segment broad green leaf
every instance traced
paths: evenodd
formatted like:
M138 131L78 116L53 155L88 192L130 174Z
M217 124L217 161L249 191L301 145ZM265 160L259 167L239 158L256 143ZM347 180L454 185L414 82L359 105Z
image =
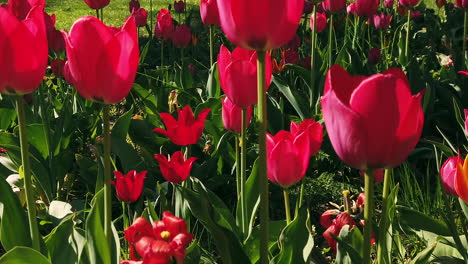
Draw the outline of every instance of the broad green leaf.
M244 249L246 252L252 263L257 263L260 258L260 253L259 249L260 245L260 226L258 225L253 228L251 233L247 240L245 241L244 245ZM270 249L276 245L277 245L279 235L286 225L286 220L280 220L276 221L269 221L268 248Z
M362 234L359 229L360 228L355 227L351 231L349 225L345 225L341 230L339 236L335 238L338 242L337 247L337 251L336 260L337 264L347 264L362 263L362 258L361 254L363 245L363 238Z
M450 236L451 233L448 227L443 221L437 220L418 211L405 206L397 205L397 210L399 217L400 223L403 227L407 227L417 231L420 230L428 231L439 235L446 236Z
M22 247L18 246L9 251L4 255L0 259L0 264L51 264L50 260L37 251L31 248L27 247Z
M431 255L435 248L437 244L433 244L424 250L419 253L415 258L413 258L409 264L425 264L429 263L431 256Z
M300 96L298 92L292 89L282 80L278 77L272 77L272 82L286 98L296 111L299 116L303 120L309 117L310 117L309 106L308 100L306 99L302 96Z
M119 138L112 136L111 141L111 145L112 151L118 158L122 166L125 173L131 170L135 170L140 171L145 170L144 162L138 152L124 139Z
M45 238L45 242L49 251L50 255L52 259L52 263L78 263L82 252L85 245L86 241L85 237L78 232L74 227L73 221L69 218L63 222L58 226Z
M124 140L126 140L127 135L130 125L131 120L133 113L133 106L132 106L129 111L128 111L118 118L116 122L112 128L112 137L118 138Z
M16 111L15 109L5 108L0 108L0 129L6 130L11 127L12 123L16 120Z
M260 201L260 195L258 191L259 178L258 175L257 159L253 165L252 171L245 184L246 206L247 216L251 216L249 220L249 226L248 224L249 229L247 234L245 234L245 237L249 237L252 231L253 226L255 221L256 214ZM240 223L241 215L240 201L238 201L237 206L236 212L236 216L238 220L237 222Z
M221 93L221 88L219 83L217 62L215 63L214 63L209 71L209 74L206 88L208 97L212 97L219 98L219 97Z
M46 137L44 125L42 124L28 124L26 129L29 143L35 147L41 154L44 159L46 159L49 155L49 148Z

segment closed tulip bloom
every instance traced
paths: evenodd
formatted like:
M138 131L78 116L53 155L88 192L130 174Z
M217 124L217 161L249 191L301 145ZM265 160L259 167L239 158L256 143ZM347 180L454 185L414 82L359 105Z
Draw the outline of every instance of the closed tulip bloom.
M101 9L107 6L110 2L110 0L84 0L85 3L92 9Z
M50 15L44 12L44 16L47 34L48 46L50 50L54 52L59 53L63 52L65 49L65 41L61 32L55 28L56 18L55 14Z
M455 184L454 184L457 195L466 203L468 203L468 155L467 155L464 161L460 158L458 164L457 168L457 172L455 176Z
M458 8L467 9L468 9L468 0L455 0L456 5Z
M8 0L8 4L6 4L2 5L3 8L7 8L13 15L17 17L18 20L24 20L33 7L37 7L39 9L44 10L45 4L45 0Z
M380 61L381 57L381 50L378 48L373 48L369 50L368 55L368 63L374 65L378 63Z
M455 177L457 172L457 168L458 164L462 162L461 158L458 156L454 156L448 158L441 167L440 170L440 175L443 189L445 192L454 196L457 196L457 193L455 189Z
M198 158L191 157L186 160L184 158L184 154L180 151L176 151L171 157L169 161L166 156L161 154L157 154L153 157L158 161L160 168L161 172L164 178L168 181L174 183L180 183L186 180L190 173L193 162Z
M148 11L146 9L142 8L137 8L139 9L133 9L132 15L135 19L136 26L138 27L142 27L146 26L147 22L148 15Z
M384 6L387 8L393 8L394 2L394 0L384 0Z
M10 0L8 5L0 6L0 93L21 95L30 93L36 89L42 81L48 64L48 49L47 38L42 5L33 6L24 18L24 20L17 18L22 16L23 9L17 10L14 7L21 7L20 3L25 3L28 1L16 1ZM18 17L14 15L18 13Z
M221 25L219 15L217 0L201 0L199 10L200 8L200 14L203 24L208 25L206 26L212 25L219 26Z
M325 11L332 12L338 12L346 8L346 0L324 0L326 1L322 2L322 6Z
M290 129L291 133L294 137L298 136L302 133L305 133L309 137L310 151L310 156L314 155L319 152L323 139L323 126L312 119L306 119L299 124L294 122L290 122Z
M325 13L316 13L316 21L315 28L316 32L322 32L327 26L327 17ZM310 26L312 27L313 25L313 16L311 16L310 19ZM312 28L310 29L312 30Z
M176 13L180 13L184 12L185 8L185 2L182 0L178 0L180 1L174 1L174 9Z
M237 133L241 133L242 117L242 108L239 107L231 102L228 97L223 98L225 99L221 99L222 103L222 117L224 128L227 130L233 131ZM248 107L247 110L247 118L246 122L247 126L246 125L247 128L250 123L252 114L252 107Z
M177 26L172 34L171 39L173 43L176 47L187 47L190 45L192 37L191 31L189 27L185 25L179 25L181 26Z
M412 7L416 6L419 2L419 0L399 0L399 4L402 6L407 7Z
M127 202L133 202L137 200L140 196L142 192L144 180L148 171L139 172L138 174L134 169L125 175L118 171L114 172L115 177L115 181L110 182L115 186L117 196L120 201Z
M166 127L166 131L161 128L156 128L152 131L157 132L167 136L174 144L183 146L186 145L196 144L200 138L203 132L204 128L204 123L206 118L210 111L210 109L205 109L201 111L196 119L191 109L187 104L182 110L178 109L178 121L171 115L167 113L161 113L160 116Z
M369 77L361 76L350 76L340 65L333 65L328 72L326 78L324 95L322 99L322 108L325 124L333 147L340 158L347 164L358 169L377 168L392 168L397 166L406 159L409 154L414 148L421 135L424 119L421 102L423 91L412 96L407 78L401 69L392 68L380 74L376 74Z
M389 27L392 19L392 15L388 14L381 13L379 14L375 14L372 18L372 22L374 25L376 29L385 29Z
M378 0L356 0L355 2L356 10L356 14L359 16L371 18L377 11L380 1Z
M299 54L297 51L291 50L286 50L282 51L282 59L283 59L285 64L298 64L299 62Z
M308 167L310 156L310 147L309 136L305 131L296 136L287 131L280 131L274 136L268 133L267 134L267 161L268 167L267 176L272 182L286 188L300 181L303 177Z
M298 27L303 11L304 0L257 0L253 6L251 0L218 0L218 5L222 29L230 41L236 45L245 49L250 49L266 51L280 47L292 38Z
M135 9L135 10L140 8L140 4L138 0L131 0L129 3L129 12L132 13L134 9Z
M220 83L222 90L233 103L242 108L246 108L257 103L257 53L251 50L247 50L237 47L231 54L226 47L222 45L218 57L218 67ZM267 86L265 87L268 89L271 80L272 72L272 65L270 55L266 54L265 63L266 61L266 70L265 77Z
M170 39L174 30L173 20L169 10L167 9L161 8L156 18L157 22L155 25L154 33L156 38L165 39Z
M68 59L64 70L67 81L75 87L82 97L88 100L110 104L117 103L126 97L132 87L135 78L139 60L139 53L138 38L134 17L129 17L121 29L119 29L107 26L98 19L91 16L79 18L72 26L69 34L63 32L66 42L66 47Z

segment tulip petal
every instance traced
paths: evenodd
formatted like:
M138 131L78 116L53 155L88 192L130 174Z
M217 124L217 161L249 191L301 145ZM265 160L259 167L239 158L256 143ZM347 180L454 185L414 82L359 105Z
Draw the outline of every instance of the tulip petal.
M223 91L233 103L237 105L242 108L246 108L252 105L257 103L257 72L255 67L247 61L235 61L230 64L226 68L224 76L220 76L221 79L223 79L224 86L222 86Z
M301 165L302 164L301 160L296 151L292 141L290 140L280 140L275 146L271 152L267 160L268 168L268 178L273 182L280 185L285 188L293 184L298 182L303 176L302 171L303 169Z
M455 189L459 197L467 203L468 203L468 155L467 155L464 161L463 166L461 166L461 163L459 163L458 170L455 177Z

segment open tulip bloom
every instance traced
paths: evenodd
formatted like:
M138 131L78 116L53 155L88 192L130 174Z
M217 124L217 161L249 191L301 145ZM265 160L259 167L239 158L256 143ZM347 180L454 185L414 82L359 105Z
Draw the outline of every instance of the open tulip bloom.
M160 169L163 176L167 181L174 183L180 183L186 180L190 173L193 163L198 159L194 157L191 157L186 160L184 158L184 154L180 151L176 151L169 160L165 155L157 154L153 157L159 162Z

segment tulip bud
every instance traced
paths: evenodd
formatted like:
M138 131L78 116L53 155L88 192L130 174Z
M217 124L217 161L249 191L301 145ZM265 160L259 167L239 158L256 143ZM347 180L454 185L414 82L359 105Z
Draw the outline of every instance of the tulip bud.
M110 183L115 186L117 196L120 201L127 202L135 202L139 198L141 194L143 189L143 185L145 177L146 177L147 171L140 172L138 173L134 170L133 170L124 175L120 171L115 171L114 173L116 180Z
M315 28L316 32L322 32L327 26L327 17L325 13L316 13L316 19ZM311 28L312 26L314 21L312 15L310 18L310 22ZM312 30L312 28L310 29Z
M223 124L226 130L233 131L237 133L241 133L242 119L242 108L241 108L234 104L227 98L221 99L222 103L222 116ZM252 112L252 107L248 107L247 110L246 129L249 125L251 120Z
M457 171L457 167L460 162L461 162L461 158L459 156L455 156L453 157L449 157L440 168L440 175L443 189L445 192L454 196L457 196L457 193L455 189L455 178Z
M146 26L147 22L148 15L148 11L143 8L139 8L137 9L133 9L132 15L135 19L136 26L138 27L142 27Z
M185 2L182 0L178 1L174 1L174 9L176 13L180 13L184 12L185 8Z
M173 43L176 47L187 47L190 45L192 37L190 28L188 26L184 25L179 25L181 26L177 26L171 36L171 39Z
M373 65L378 63L380 61L381 57L381 50L378 48L373 48L369 50L368 55L368 63Z

